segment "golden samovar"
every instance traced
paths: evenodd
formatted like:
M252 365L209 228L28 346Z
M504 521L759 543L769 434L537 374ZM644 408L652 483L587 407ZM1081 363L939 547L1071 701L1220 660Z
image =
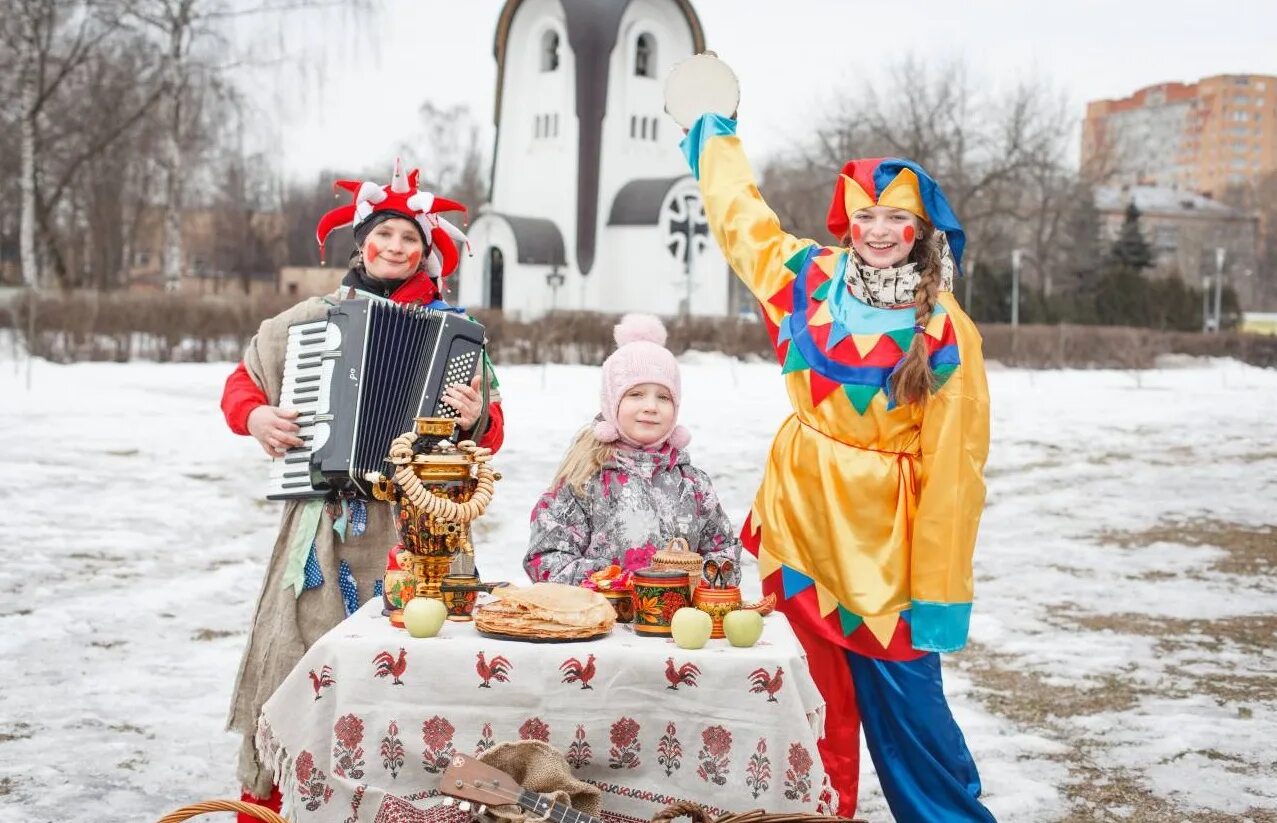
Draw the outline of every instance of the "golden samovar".
M453 589L463 586L478 588L471 538L471 523L485 512L492 499L495 483L501 476L490 468L492 451L469 440L453 444L456 421L449 418L415 418L415 431L403 434L392 442L387 460L394 468L390 477L377 476L372 493L378 499L396 504L400 542L391 552L382 586L386 612L394 623L400 624L403 605L414 596L444 600L453 619L468 619L468 610L454 608L461 598L445 597L440 587L447 575L455 584ZM469 605L473 606L474 594L469 593Z

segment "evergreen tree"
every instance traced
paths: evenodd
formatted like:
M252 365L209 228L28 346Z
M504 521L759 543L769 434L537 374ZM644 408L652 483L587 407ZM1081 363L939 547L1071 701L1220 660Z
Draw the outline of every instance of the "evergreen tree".
M1152 267L1154 262L1153 254L1140 229L1140 212L1133 199L1128 205L1121 231L1110 252L1110 262L1118 267L1137 272Z

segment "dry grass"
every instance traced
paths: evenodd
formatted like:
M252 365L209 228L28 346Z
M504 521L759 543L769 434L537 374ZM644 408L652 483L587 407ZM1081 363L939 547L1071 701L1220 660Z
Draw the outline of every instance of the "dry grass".
M1167 821L1277 823L1277 811L1254 808L1238 814L1182 808L1173 799L1155 794L1139 772L1105 765L1106 744L1079 733L1072 719L1131 710L1145 697L1184 698L1205 694L1222 704L1238 704L1238 718L1252 716L1247 704L1277 702L1277 681L1270 662L1277 646L1277 615L1270 612L1210 619L1187 619L1131 613L1103 614L1085 613L1070 605L1053 610L1052 619L1069 625L1069 631L1134 635L1154 639L1159 656L1167 661L1157 682L1138 682L1121 671L1081 684L1062 684L991 648L972 643L956 662L972 680L977 698L992 712L1066 746L1064 754L1048 756L1068 769L1070 779L1061 789L1072 807L1067 822L1120 821L1124 823L1163 823ZM1277 569L1277 528L1202 519L1164 522L1143 531L1106 531L1097 536L1099 541L1131 550L1164 543L1222 549L1207 571L1147 571L1141 579L1162 580L1222 573L1251 579L1251 588L1267 586ZM1228 771L1254 773L1272 765L1250 762L1223 752L1208 750L1181 753L1227 762ZM1221 661L1221 648L1245 655L1254 665L1244 672Z
M1075 737L1066 723L1071 718L1130 709L1145 695L1172 693L1160 686L1155 691L1115 675L1101 679L1088 688L1048 683L1045 677L1020 666L1013 659L972 643L961 657L961 670L973 680L977 697L990 711L1066 745L1067 752L1046 757L1064 765L1071 778L1061 789L1072 807L1064 823L1093 823L1097 821L1122 821L1126 823L1163 823L1186 820L1196 823L1234 823L1238 821L1277 823L1277 812L1254 808L1239 816L1218 812L1184 809L1152 792L1138 774L1126 769L1099 766L1097 761L1104 751L1103 743ZM1209 680L1216 686L1210 692L1222 699L1253 700L1274 699L1272 682L1260 687L1258 681L1272 678L1251 678L1250 686L1234 697L1227 696L1227 683L1241 678L1203 677L1172 671L1190 680ZM1197 752L1211 758L1235 760L1237 770L1250 771L1259 767L1218 752ZM1192 689L1183 689L1182 696L1189 695Z
M1245 576L1265 576L1277 573L1277 526L1253 526L1208 519L1198 519L1185 521L1168 521L1141 531L1103 531L1096 536L1100 541L1126 548L1142 548L1158 543L1170 543L1192 546L1210 546L1222 549L1226 555L1211 565L1214 571Z

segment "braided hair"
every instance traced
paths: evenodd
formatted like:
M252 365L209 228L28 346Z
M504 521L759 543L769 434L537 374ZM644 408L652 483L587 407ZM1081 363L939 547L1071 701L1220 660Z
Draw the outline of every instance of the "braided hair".
M941 252L936 242L945 242L929 222L922 220L920 224L917 240L910 255L921 273L915 292L915 334L904 360L891 378L892 390L898 404L903 405L925 402L935 390L935 377L929 362L929 353L924 331L931 319L936 305L941 279Z

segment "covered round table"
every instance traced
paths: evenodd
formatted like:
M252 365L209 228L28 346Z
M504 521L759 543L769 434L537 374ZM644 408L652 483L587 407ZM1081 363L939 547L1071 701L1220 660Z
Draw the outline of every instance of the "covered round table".
M803 652L782 614L768 615L762 640L752 648L733 648L724 640L712 640L703 650L682 650L668 639L637 636L627 624L618 624L610 635L593 641L555 644L519 642L484 637L469 623L448 623L436 638L414 639L382 618L380 601L371 601L315 643L263 708L257 742L266 762L274 764L292 820L397 823L445 820L438 779L452 752L479 754L499 742L540 738L564 753L576 776L602 788L605 818L646 821L670 802L691 801L705 805L712 815L761 807L770 812L827 810L830 800L815 743L823 731L823 701L809 675Z

